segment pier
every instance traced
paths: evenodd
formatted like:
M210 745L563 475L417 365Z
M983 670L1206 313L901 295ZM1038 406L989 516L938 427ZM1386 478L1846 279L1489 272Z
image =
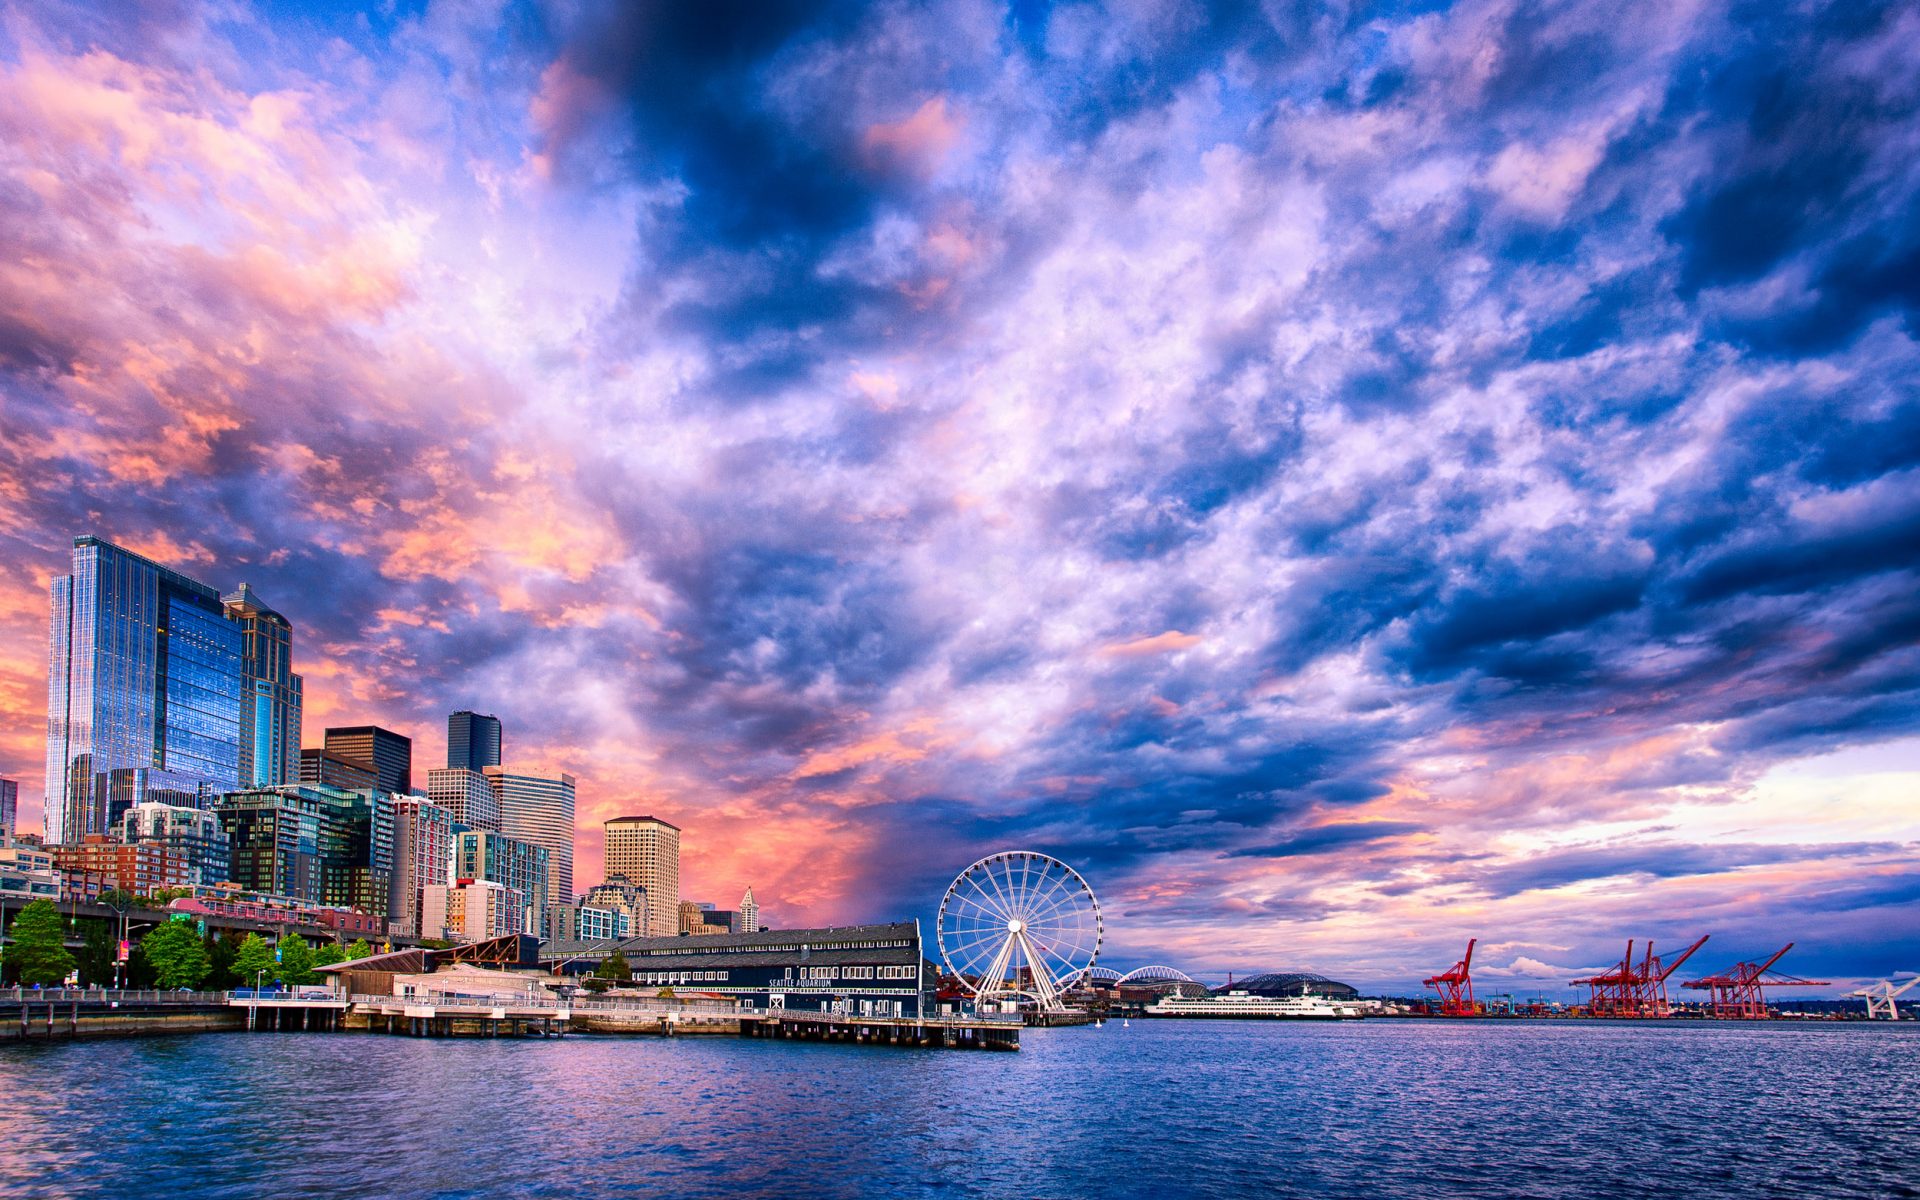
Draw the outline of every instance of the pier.
M742 1013L740 1020L742 1035L752 1038L838 1042L857 1044L1018 1051L1022 1022L1019 1016L873 1017L773 1009Z

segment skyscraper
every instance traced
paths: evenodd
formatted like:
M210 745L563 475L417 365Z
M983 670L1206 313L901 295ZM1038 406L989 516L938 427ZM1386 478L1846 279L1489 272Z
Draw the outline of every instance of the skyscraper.
M387 796L377 791L349 791L322 785L285 785L277 788L236 791L221 796L215 808L228 835L232 881L247 889L387 916L393 860L394 815Z
M448 740L447 767L480 771L489 766L498 766L502 763L503 735L501 723L496 717L463 710L450 714L448 722Z
M243 788L275 786L299 781L303 679L292 671L292 625L283 615L263 605L244 581L237 590L221 598L227 616L242 628L242 683L239 758L239 785Z
M453 820L448 811L427 799L411 796L393 797L393 848L389 906L390 932L401 937L429 936L423 925L423 890L430 886L445 887L450 881L450 866L452 858Z
M322 748L306 748L300 751L298 782L324 784L349 790L378 789L380 784L380 772L370 763Z
M16 835L17 815L18 785L17 781L6 779L0 779L0 844L10 843Z
M500 799L490 780L482 773L461 768L435 768L428 772L427 795L438 806L448 811L455 824L478 830L498 831L502 830Z
M605 877L623 876L646 891L647 899L646 936L674 936L677 932L679 899L679 860L681 832L677 826L651 816L625 816L605 821Z
M48 841L78 843L87 835L114 831L123 812L156 791L193 798L238 787L243 639L241 627L228 618L217 590L96 537L82 536L73 541L73 573L51 581L45 822Z
M576 811L575 778L568 773L550 777L509 770L499 766L489 766L483 772L499 800L501 832L544 847L549 851L546 903L573 903L573 849Z
M412 792L411 760L411 739L382 727L370 726L328 728L324 736L324 749L373 764L379 775L379 788L387 792L405 794Z
M517 931L545 938L549 936L547 895L549 891L550 853L546 847L521 838L485 830L470 830L456 833L454 839L453 874L455 881L486 880L500 883L513 890L519 898L522 912Z

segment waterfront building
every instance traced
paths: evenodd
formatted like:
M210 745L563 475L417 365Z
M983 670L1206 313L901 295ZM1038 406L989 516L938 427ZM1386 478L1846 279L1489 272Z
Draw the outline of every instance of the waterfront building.
M193 883L192 866L186 856L166 846L154 843L124 844L104 835L89 835L80 843L64 843L52 848L55 866L64 873L102 876L107 886L138 896L148 896L160 889L186 886Z
M245 890L286 896L321 905L355 909L385 918L391 885L394 809L390 795L373 791L351 791L320 785L289 785L276 788L239 791L220 796L215 807L229 838L232 881Z
M362 726L327 728L324 734L324 749L373 765L378 773L378 788L384 792L406 794L413 792L410 738L379 726Z
M452 941L476 941L519 932L524 910L524 899L512 889L493 881L461 879L452 884L429 885L423 889L422 905L423 923L422 936Z
M846 1012L856 1015L918 1016L930 1010L939 971L923 959L919 922L910 921L881 925L823 928L705 937L644 937L598 946L554 942L542 945L541 959L569 973L588 974L616 949L629 961L634 986L644 989L667 987L725 995L761 1008Z
M759 931L758 907L751 886L749 886L741 899L734 928L734 932L751 933Z
M616 817L604 823L604 878L622 876L644 890L648 898L645 932L651 936L675 936L678 931L680 828L650 815Z
M393 849L388 911L391 931L398 936L414 937L427 936L422 932L423 890L428 885L445 885L451 881L450 867L453 854L454 821L451 812L428 799L415 796L392 796L393 826Z
M500 830L508 835L546 847L549 853L548 887L542 905L573 900L573 871L576 801L574 776L565 773L554 776L537 775L490 765L483 772L499 802Z
M502 765L503 729L497 717L463 710L449 714L446 767L480 771L489 766Z
M645 891L623 875L614 875L588 890L581 899L581 905L610 909L625 916L631 936L638 936L647 930L648 898Z
M323 748L305 748L300 752L298 782L309 784L323 784L348 790L380 789L380 775L373 763Z
M612 908L603 908L585 904L575 905L556 904L549 907L549 937L556 942L594 942L631 936L630 918L626 912Z
M509 932L525 933L540 937L547 936L547 897L550 874L550 855L547 847L501 833L483 830L465 830L454 834L453 876L458 879L498 882L513 890L520 899L523 909L520 919Z
M16 843L0 846L0 899L29 901L43 899L57 902L61 894L61 874L55 865L52 852L44 847Z
M450 813L455 823L469 828L496 831L502 828L499 798L494 788L485 775L465 768L435 768L428 771L427 796L432 802Z
M17 822L18 784L15 780L0 778L0 845L11 843L16 835Z
M227 881L232 871L228 839L218 813L205 809L154 802L136 804L125 813L120 833L121 841L131 845L155 845L164 847L186 860L190 884L209 885Z
M239 778L243 636L213 588L96 537L82 535L73 542L72 573L51 580L45 811L46 841L80 843L88 834L107 834L116 829L126 808L151 798L148 787L195 797L236 788Z
M303 678L292 670L292 625L283 615L265 606L243 581L236 591L220 597L227 616L240 627L242 649L238 771L239 785L244 788L285 785L299 781L303 695Z

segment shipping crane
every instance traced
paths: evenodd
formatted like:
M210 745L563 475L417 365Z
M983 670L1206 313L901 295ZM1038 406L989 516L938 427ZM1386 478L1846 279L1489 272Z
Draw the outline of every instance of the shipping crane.
M1665 982L1709 939L1705 934L1668 965L1653 953L1653 943L1649 939L1639 962L1634 961L1634 942L1630 939L1620 963L1591 977L1572 981L1575 986L1590 987L1589 1011L1592 1016L1622 1018L1663 1018L1672 1015Z
M1423 987L1434 988L1441 1001L1441 1015L1449 1017L1469 1017L1477 1015L1470 973L1470 964L1476 939L1470 939L1464 957L1447 971L1423 981Z
M1739 963L1725 972L1685 983L1684 988L1710 991L1713 1016L1720 1019L1765 1019L1769 1016L1764 995L1765 987L1800 986L1831 986L1827 981L1808 980L1771 972L1771 968L1793 948L1792 942L1761 963Z
M1865 998L1867 1005L1867 1015L1869 1019L1884 1018L1892 1020L1900 1019L1895 999L1920 982L1920 973L1896 987L1891 980L1875 983L1848 994L1853 997Z

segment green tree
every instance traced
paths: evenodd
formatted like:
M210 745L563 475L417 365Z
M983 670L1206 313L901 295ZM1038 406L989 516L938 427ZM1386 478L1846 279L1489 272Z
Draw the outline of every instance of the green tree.
M346 949L337 942L329 942L323 944L313 952L312 965L316 967L338 964L346 960Z
M597 967L594 973L596 978L617 981L630 981L632 976L630 964L622 952L616 950Z
M257 933L249 932L242 940L237 950L232 968L238 978L242 987L251 988L265 979L275 979L277 966L272 947Z
M40 899L30 903L19 911L11 928L12 943L6 948L5 959L8 971L17 981L29 985L59 983L74 969L75 959L64 947L65 931L55 905L50 900Z
M162 989L195 988L205 979L212 968L204 941L191 921L177 919L164 922L146 934L142 940L141 947L148 964L153 968L157 985Z
M319 978L311 969L314 962L313 951L302 937L289 933L283 935L278 943L279 959L277 979L289 986L312 984Z
M346 961L355 961L369 957L373 954L373 946L364 938L359 938L346 947Z
M83 984L109 986L114 982L114 962L116 946L107 922L99 919L86 919L81 922L83 945L77 957Z
M242 981L235 967L235 963L241 943L238 934L230 930L223 936L209 937L210 974L204 986L220 990L235 988L251 981Z
M102 891L99 895L99 903L118 912L123 912L138 905L140 901L133 893L119 888L110 888Z

